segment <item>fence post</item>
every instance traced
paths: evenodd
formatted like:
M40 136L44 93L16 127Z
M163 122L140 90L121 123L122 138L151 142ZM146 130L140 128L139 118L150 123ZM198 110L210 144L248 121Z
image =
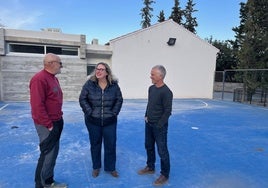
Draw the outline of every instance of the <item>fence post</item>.
M225 81L225 69L223 72L222 84L223 82L222 87L222 100L224 100L224 89L225 85L224 87Z

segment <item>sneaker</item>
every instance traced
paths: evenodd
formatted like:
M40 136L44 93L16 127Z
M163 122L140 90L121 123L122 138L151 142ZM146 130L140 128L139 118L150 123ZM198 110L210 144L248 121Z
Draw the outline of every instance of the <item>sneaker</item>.
M99 176L100 170L101 169L94 169L92 172L92 176L95 178Z
M53 183L49 185L45 185L44 188L67 188L67 184L64 183L54 182Z
M164 175L160 175L159 178L156 179L154 183L155 186L160 186L164 184L168 181L168 177L167 179Z
M117 171L113 171L109 173L111 174L111 175L116 178L120 176L119 175Z
M155 170L154 169L150 169L147 165L145 168L138 171L139 176L140 175L153 174L155 173Z

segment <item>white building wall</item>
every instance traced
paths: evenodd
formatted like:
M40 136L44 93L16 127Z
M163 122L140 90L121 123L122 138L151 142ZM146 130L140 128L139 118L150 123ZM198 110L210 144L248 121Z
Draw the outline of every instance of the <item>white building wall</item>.
M218 50L171 20L163 22L156 24L146 29L142 29L137 31L117 38L110 41L110 45L98 45L96 40L91 44L86 44L85 35L73 35L43 31L42 32L18 30L6 29L0 29L0 100L14 100L18 101L29 100L29 95L28 86L29 80L33 74L42 68L42 64L43 54L25 54L11 53L5 49L7 42L30 43L69 46L77 46L79 49L79 55L75 57L61 55L64 65L62 74L58 75L64 94L65 100L77 100L82 86L87 78L87 66L96 64L102 61L110 64L114 74L119 80L119 84L121 88L124 98L147 98L147 94L148 88L151 84L150 75L151 68L157 64L161 64L166 67L167 73L165 81L172 90L175 98L212 98L214 73L216 62L216 54ZM175 46L168 46L167 42L170 37L177 38Z
M214 71L215 71L217 49L201 39L173 21L169 20L144 29L137 31L115 39L110 42L113 49L112 64L113 73L119 78L119 82L124 98L147 98L148 87L151 85L150 74L151 69L154 65L161 64L165 66L167 70L165 82L172 90L175 98L212 98L213 90ZM170 37L176 38L176 44L173 46L168 46L167 42Z

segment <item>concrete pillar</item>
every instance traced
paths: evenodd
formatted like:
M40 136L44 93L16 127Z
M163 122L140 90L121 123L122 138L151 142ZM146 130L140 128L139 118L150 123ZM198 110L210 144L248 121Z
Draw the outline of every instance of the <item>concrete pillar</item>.
M86 35L80 35L80 57L81 59L85 59L86 57Z
M5 31L4 28L0 28L0 100L1 102L3 99L3 85L2 81L3 83L2 72L2 58L1 56L4 55L5 55L5 40L4 35Z
M4 35L5 31L4 28L0 28L0 55L5 55L5 40Z

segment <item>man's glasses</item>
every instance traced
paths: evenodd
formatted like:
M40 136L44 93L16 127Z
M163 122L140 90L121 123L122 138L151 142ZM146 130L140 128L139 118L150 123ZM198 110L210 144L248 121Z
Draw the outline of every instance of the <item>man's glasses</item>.
M63 68L62 62L54 61L55 62L59 64L61 68L62 66Z
M97 68L94 70L102 72L106 70L107 69L101 68Z

